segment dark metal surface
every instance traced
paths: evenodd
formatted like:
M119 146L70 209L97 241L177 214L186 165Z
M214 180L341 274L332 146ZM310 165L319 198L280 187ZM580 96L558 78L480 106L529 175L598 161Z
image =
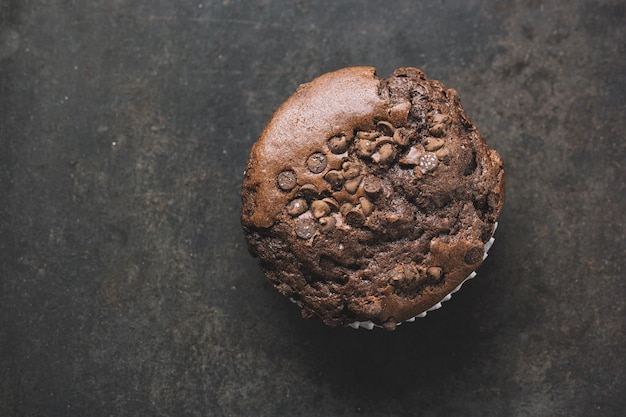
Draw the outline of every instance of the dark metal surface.
M626 201L626 7L623 1L332 1L68 1L0 0L0 416L15 416L622 416L626 405L625 315ZM385 76L398 66L416 66L458 91L468 112L490 144L502 154L507 170L507 200L493 250L478 276L440 310L394 332L334 329L300 318L297 309L271 289L246 251L239 225L239 188L248 150L275 108L301 84L324 72L351 65L373 65Z

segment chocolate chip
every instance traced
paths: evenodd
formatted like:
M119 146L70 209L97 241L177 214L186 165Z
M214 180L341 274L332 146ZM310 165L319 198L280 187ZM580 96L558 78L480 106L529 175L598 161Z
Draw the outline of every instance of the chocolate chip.
M338 211L339 209L339 203L333 198L331 197L327 197L322 200L322 201L326 202L329 206L331 210L332 211Z
M390 276L390 283L394 285L405 285L410 284L416 280L419 276L419 272L414 264L408 264L398 265L391 271Z
M315 234L317 230L317 222L310 218L300 218L296 220L295 227L295 231L298 237L304 239L308 239L312 238Z
M291 170L286 170L278 173L277 181L278 187L284 191L290 191L295 187L297 180L295 172Z
M345 216L349 210L350 211L354 206L351 203L347 202L343 204L342 204L340 208L340 212Z
M438 166L438 160L437 156L433 153L429 152L419 158L419 167L422 172L425 173L432 171Z
M343 153L347 150L349 143L348 139L344 134L339 136L334 136L328 140L327 145L330 151L334 154L339 154Z
M363 188L366 193L371 197L376 197L380 192L382 188L382 187L381 183L379 179L375 177L368 177L363 180Z
M425 150L432 152L435 151L440 148L444 145L444 141L442 139L431 137L427 137L424 142L424 146Z
M381 136L375 141L376 145L380 147L381 146L384 144L394 144L394 141L392 137L388 136Z
M376 145L377 144L373 141L362 139L356 140L355 149L357 154L361 157L370 157L375 151Z
M358 227L362 226L365 222L366 219L365 216L361 210L357 208L352 208L352 209L348 211L345 215L346 222L352 226Z
M362 178L362 176L358 176L358 177L348 180L345 182L344 187L347 192L351 194L355 194L361 182Z
M396 321L392 318L390 318L381 325L388 331L392 331L396 329L397 325Z
M337 170L329 170L324 177L325 180L330 184L333 189L337 190L341 188L343 184L344 180L343 173Z
M302 186L301 186L298 192L302 197L309 201L314 199L318 197L319 193L318 189L312 184L306 184Z
M369 216L372 213L374 209L374 205L371 201L364 197L360 197L359 200L361 208L365 216Z
M450 152L448 148L447 147L443 147L435 151L435 154L439 160L443 160L447 158L450 154Z
M392 284L396 284L404 280L405 277L404 272L404 267L401 265L396 265L390 273L390 281Z
M357 138L361 139L372 140L380 136L380 132L374 131L358 131L356 134Z
M395 129L393 125L389 122L387 121L380 121L376 124L378 128L384 135L391 136L394 134Z
M379 152L381 156L381 162L386 163L391 161L395 156L395 150L394 146L390 143L384 143L379 150Z
M397 222L401 217L399 214L395 213L391 212L393 213L387 213L385 216L386 221L392 224Z
M318 152L311 155L307 160L307 167L312 173L317 174L321 173L326 168L327 164L327 159L325 155Z
M408 145L409 141L409 137L405 129L396 129L393 135L393 141L399 145L404 146Z
M379 150L372 155L372 160L377 163L381 163L385 164L391 162L395 157L395 149L391 143L386 143L381 146Z
M316 200L311 203L311 212L315 218L319 219L320 218L325 216L329 214L331 210L330 209L329 205L325 202L321 200Z
M319 219L320 226L320 230L323 232L327 232L332 230L334 229L336 224L336 219L333 217L327 216Z
M361 174L360 173L361 170L359 164L353 162L347 161L342 164L343 177L346 179L351 179L356 177Z
M444 131L445 127L442 123L438 123L434 125L429 129L429 134L433 136L442 136L442 135Z
M302 198L296 198L288 203L287 208L287 210L288 214L295 217L305 212L308 208L308 206L306 200Z
M434 124L445 124L443 125L449 124L450 120L450 118L448 115L442 114L437 113L437 114L432 115L432 119Z
M437 281L439 281L443 275L443 270L439 267L429 267L427 270L427 277L432 280Z
M484 251L483 246L474 246L467 250L467 251L465 255L464 260L466 264L471 265L475 264L479 262L483 259Z

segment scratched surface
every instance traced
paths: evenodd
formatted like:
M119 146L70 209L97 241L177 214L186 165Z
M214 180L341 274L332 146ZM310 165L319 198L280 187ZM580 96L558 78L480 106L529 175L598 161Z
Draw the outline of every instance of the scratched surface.
M0 0L0 416L621 416L626 405L625 267L626 251L626 7L623 1L462 0L440 1L308 1ZM385 76L398 66L417 66L458 91L470 116L506 163L508 197L492 252L476 278L440 310L392 332L324 328L319 322L300 319L298 310L269 287L244 245L238 219L240 183L248 150L275 108L301 84L324 72L351 65L373 65Z

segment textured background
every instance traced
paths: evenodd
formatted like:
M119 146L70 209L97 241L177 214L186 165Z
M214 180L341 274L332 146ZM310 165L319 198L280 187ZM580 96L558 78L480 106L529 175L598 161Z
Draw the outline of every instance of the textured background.
M0 416L621 416L626 405L625 267L626 245L626 6L624 1L461 0L449 1L348 1L0 0ZM334 329L300 318L298 309L271 289L245 248L238 220L240 184L248 150L275 108L301 84L324 72L351 65L375 65L383 77L399 66L416 66L458 91L468 112L491 146L501 153L507 169L507 200L490 257L468 285L439 311L394 332Z

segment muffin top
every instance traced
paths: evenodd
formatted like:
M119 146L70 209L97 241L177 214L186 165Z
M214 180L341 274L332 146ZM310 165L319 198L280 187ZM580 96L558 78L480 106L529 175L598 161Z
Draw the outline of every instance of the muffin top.
M319 317L330 327L367 320L388 329L429 309L460 285L481 262L504 201L503 166L499 155L488 147L465 113L456 93L414 68L399 68L388 79L379 79L371 67L353 67L329 73L301 86L275 113L251 150L242 187L242 224L250 252L257 257L268 279L280 292L301 305L303 317Z

